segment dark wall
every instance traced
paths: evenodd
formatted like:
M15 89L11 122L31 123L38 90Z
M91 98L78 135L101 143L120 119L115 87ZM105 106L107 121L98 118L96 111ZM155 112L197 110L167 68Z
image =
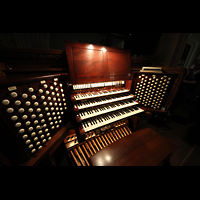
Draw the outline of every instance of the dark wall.
M131 49L132 55L146 55L153 56L160 38L160 37L162 33L132 33L131 38Z

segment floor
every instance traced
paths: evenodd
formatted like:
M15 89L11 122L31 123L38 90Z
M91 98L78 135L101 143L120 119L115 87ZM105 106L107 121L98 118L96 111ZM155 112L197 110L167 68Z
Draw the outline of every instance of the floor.
M137 130L142 129L149 127L153 128L156 131L167 138L177 146L176 150L173 153L170 160L171 166L200 166L200 131L199 127L200 119L200 102L193 101L191 102L180 102L173 115L168 112L168 113L160 115L160 114L149 115L147 114L140 116L139 126L138 124ZM59 147L55 153L56 165L61 166L71 166L70 162L67 156L65 147L64 145ZM49 161L44 161L39 165L50 165Z
M176 109L174 114L171 116L169 112L163 115L158 115L154 114L153 116L143 115L141 118L138 129L149 127L153 128L155 130L159 133L167 138L177 146L176 150L173 153L170 160L171 166L200 166L200 131L199 127L200 119L200 103L195 101L190 102L181 102Z

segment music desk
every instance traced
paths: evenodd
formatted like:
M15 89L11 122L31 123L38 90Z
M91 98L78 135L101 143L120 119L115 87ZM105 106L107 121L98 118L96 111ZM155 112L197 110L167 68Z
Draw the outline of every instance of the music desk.
M166 159L169 165L169 160L167 160L171 154L175 150L176 146L167 139L159 134L151 128L147 128L142 130L139 130L111 144L95 154L91 156L89 160L92 166L155 166L162 162Z

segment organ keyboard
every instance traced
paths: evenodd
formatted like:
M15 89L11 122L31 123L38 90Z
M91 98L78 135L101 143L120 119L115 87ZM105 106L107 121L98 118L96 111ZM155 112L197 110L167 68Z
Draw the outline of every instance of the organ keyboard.
M125 88L125 81L119 81L119 84L116 85L116 82L106 82L101 84L97 83L85 84L74 87L73 85L74 90L78 90L76 89L79 88L79 92L71 95L71 99L74 104L74 110L76 113L76 121L81 123L79 127L79 133L82 135L89 131L91 131L119 120L135 115L144 111L143 109L137 107L138 102L134 100L134 96L129 93L130 89ZM98 88L98 90L90 91L90 86L93 85L97 86L100 85L105 87L103 88ZM80 88L87 89L87 91L81 90Z
M118 102L114 103L111 103L99 106L94 107L94 108L85 109L85 110L80 112L78 116L77 114L77 121L81 121L88 118L93 117L110 112L118 110L124 108L136 105L139 104L136 101L132 100L125 100L123 101Z
M70 75L71 79L72 89L70 97L72 101L76 120L78 123L78 132L82 135L88 132L93 131L98 132L102 128L117 121L133 116L144 111L142 108L137 107L138 103L130 92L132 83L130 66L131 56L129 50L122 50L110 47L105 47L98 45L89 45L85 43L78 43L66 42L65 44L68 61Z
M130 94L122 94L118 95L114 95L109 97L106 97L95 99L90 100L86 101L79 102L75 102L74 107L74 111L79 110L95 106L99 106L103 104L113 103L119 101L123 100L127 100L134 97L134 95Z

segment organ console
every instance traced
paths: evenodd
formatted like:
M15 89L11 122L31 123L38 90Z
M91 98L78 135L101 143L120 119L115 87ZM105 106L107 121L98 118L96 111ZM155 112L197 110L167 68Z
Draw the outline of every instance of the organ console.
M163 113L167 111L182 79L182 73L180 69L164 67L156 68L136 68L131 71L131 54L129 50L120 49L98 45L78 42L72 42L66 41L65 45L68 69L64 72L55 73L47 70L43 73L19 73L16 75L8 74L0 80L1 89L0 90L0 108L1 112L0 117L0 165L35 165L50 152L54 150L64 141L70 159L73 165L82 166L91 166L90 159L100 151L121 139L130 136L135 133L132 123L135 116L146 111Z

